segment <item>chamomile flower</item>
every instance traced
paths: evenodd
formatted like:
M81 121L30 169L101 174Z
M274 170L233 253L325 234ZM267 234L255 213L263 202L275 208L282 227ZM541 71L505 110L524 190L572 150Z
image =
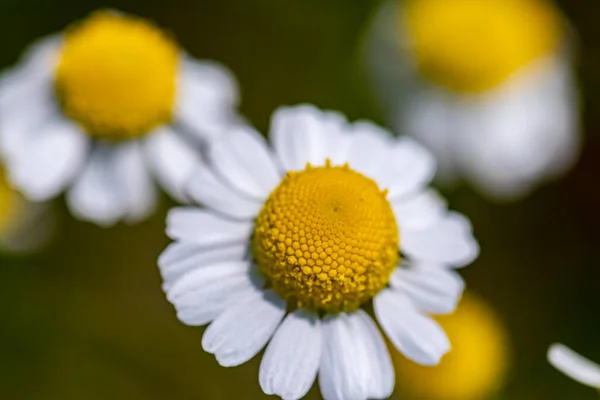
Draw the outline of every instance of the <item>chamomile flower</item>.
M43 39L28 50L19 64L4 74L0 82L0 148L5 158L10 182L31 200L40 201L53 198L65 191L72 214L106 226L122 220L133 222L143 219L152 212L156 204L157 194L153 178L176 199L183 201L182 185L199 160L198 146L236 121L237 89L232 77L224 68L212 63L196 61L184 52L173 39L151 23L138 17L110 11L100 11L60 33Z
M189 196L206 207L181 207L169 212L166 232L174 241L160 257L159 264L168 300L175 306L178 318L187 325L209 325L201 339L204 350L215 355L221 366L236 366L248 361L267 345L258 376L263 391L287 399L303 398L317 377L324 399L383 399L392 393L395 378L391 360L377 325L362 307L372 302L377 321L390 340L407 358L424 365L435 365L451 347L444 331L428 314L450 313L455 308L463 289L463 281L453 268L467 265L479 254L470 223L463 215L448 211L444 199L426 187L434 173L434 160L424 148L409 139L394 140L388 132L368 122L348 123L342 115L305 106L279 108L272 117L270 134L273 148L251 127L239 127L211 145L207 165L195 172L188 184Z
M553 344L550 348L548 354L548 360L553 366L566 375L575 380L583 384L600 390L600 365L597 364L583 357L567 347L561 344Z
M385 101L390 122L399 130L415 137L435 154L439 162L439 177L442 182L450 183L460 177L468 178L481 192L497 198L512 199L526 194L539 184L564 172L573 164L579 149L578 118L578 101L566 24L550 0L398 0L385 4L376 17L368 36L365 55L380 95Z
M421 366L407 361L403 356L396 352L392 352L392 359L396 368L403 393L411 394L415 399L424 400L479 400L492 398L502 387L505 381L509 358L508 342L505 328L492 308L480 298L467 292L455 312L449 315L437 316L436 320L444 329L452 344L452 351L434 368Z

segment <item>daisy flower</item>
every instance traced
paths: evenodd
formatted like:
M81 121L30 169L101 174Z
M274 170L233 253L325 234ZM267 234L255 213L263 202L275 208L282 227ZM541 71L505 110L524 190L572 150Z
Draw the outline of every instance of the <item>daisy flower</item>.
M157 197L154 179L177 200L184 201L182 185L199 160L198 146L236 121L237 88L232 77L224 68L212 63L196 61L184 52L172 38L148 21L134 16L110 11L99 11L61 33L40 40L27 51L18 65L4 74L0 80L0 147L6 162L9 181L28 198L35 201L51 199L64 192L71 211L77 217L108 226L119 221L134 222L147 217L155 208Z
M499 392L504 385L509 362L509 349L506 331L504 325L490 305L475 295L468 293L463 296L455 312L449 315L437 316L436 320L445 331L452 344L452 351L442 359L439 365L433 368L425 367L409 362L397 352L392 351L392 358L400 381L399 385L404 393L411 394L416 399L445 400L478 400L491 398Z
M175 306L178 318L187 325L208 325L201 344L223 366L236 366L249 360L267 345L260 367L259 380L263 391L289 400L304 397L318 375L320 390L326 399L380 399L389 397L394 387L394 370L379 329L363 307L371 302L381 329L405 356L424 365L436 365L451 346L441 327L428 314L449 313L455 308L463 289L463 280L452 268L467 265L479 254L469 221L461 215L447 210L445 201L426 186L434 174L434 161L429 153L410 139L394 140L388 132L368 122L348 123L342 115L305 105L276 110L271 121L272 148L251 127L238 127L210 145L207 164L192 175L187 187L191 199L206 207L181 207L169 212L166 232L174 241L158 259L168 300Z
M442 183L449 183L461 177L467 178L483 193L498 199L513 199L526 194L537 185L566 171L574 162L579 150L578 101L566 24L560 13L549 0L398 0L384 4L375 18L368 35L365 50L366 61L379 93L385 104L390 122L399 130L415 137L435 154L439 164L438 177Z
M575 380L583 384L600 390L600 366L576 353L567 347L561 344L553 344L550 348L548 354L548 360L553 366L566 375Z

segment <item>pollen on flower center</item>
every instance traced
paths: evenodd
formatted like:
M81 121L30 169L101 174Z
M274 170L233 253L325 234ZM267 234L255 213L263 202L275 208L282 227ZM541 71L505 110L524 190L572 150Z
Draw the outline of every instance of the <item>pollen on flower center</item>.
M330 312L354 310L367 301L388 284L389 277L399 260L399 234L394 214L386 197L386 191L381 191L374 181L352 170L347 166L333 168L328 161L325 167L312 168L309 164L302 172L290 172L270 195L257 218L252 243L255 260L277 293L293 304Z
M92 14L89 18L68 30L64 36L64 43L55 75L56 90L65 113L80 124L89 134L108 139L124 139L142 135L157 126L171 120L175 97L179 49L176 44L159 29L143 19L104 11Z

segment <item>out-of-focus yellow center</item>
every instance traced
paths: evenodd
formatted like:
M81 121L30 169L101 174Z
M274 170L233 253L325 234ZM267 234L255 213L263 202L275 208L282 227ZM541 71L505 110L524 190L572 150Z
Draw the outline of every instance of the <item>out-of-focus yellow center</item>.
M556 50L561 39L562 29L559 12L547 0L404 0L400 12L402 34L408 34L408 41L421 71L428 78L446 87L459 92L481 92L494 88L505 81L518 70L544 55Z
M485 399L497 393L503 385L509 359L509 354L506 333L503 326L492 309L480 299L471 294L466 294L455 313L436 318L447 334L452 344L452 349L436 367L424 367L409 361L396 351L391 351L399 382L398 386L416 398L424 400L478 400Z
M4 233L8 229L21 217L23 197L9 184L2 170L0 170L0 233Z
M387 285L391 273L399 261L399 234L393 211L386 197L387 191L381 191L374 181L350 169L347 164L342 167L332 167L328 161L326 166L315 168L308 165L304 171L288 173L265 203L256 221L253 239L253 251L256 262L277 293L294 305L330 312L355 310Z
M104 11L94 13L87 19L68 30L64 36L64 43L56 74L56 88L65 113L80 124L89 134L108 139L125 139L143 135L153 128L171 120L175 96L179 49L175 43L151 23L140 18Z

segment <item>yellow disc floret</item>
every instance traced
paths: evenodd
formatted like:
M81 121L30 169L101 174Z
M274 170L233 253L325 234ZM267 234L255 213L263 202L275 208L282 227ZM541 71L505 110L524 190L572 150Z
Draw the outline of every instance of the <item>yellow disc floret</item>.
M171 120L175 96L179 51L177 45L159 29L143 19L110 12L97 12L65 33L62 51L56 73L56 88L65 113L80 124L89 134L108 139L124 139L142 135L157 126Z
M453 90L460 92L480 92L492 89L506 80L520 69L547 54L556 51L562 34L562 27L559 12L547 0L404 0L400 13L402 34L408 34L408 42L422 73L430 79Z
M374 181L352 170L346 165L342 167L333 167L328 163L323 167L313 168L309 165L302 172L290 172L270 195L257 218L253 238L253 251L255 260L275 291L293 305L308 307L317 310L334 312L355 310L388 284L389 277L399 260L399 234L394 214L386 197L386 191L381 191Z

